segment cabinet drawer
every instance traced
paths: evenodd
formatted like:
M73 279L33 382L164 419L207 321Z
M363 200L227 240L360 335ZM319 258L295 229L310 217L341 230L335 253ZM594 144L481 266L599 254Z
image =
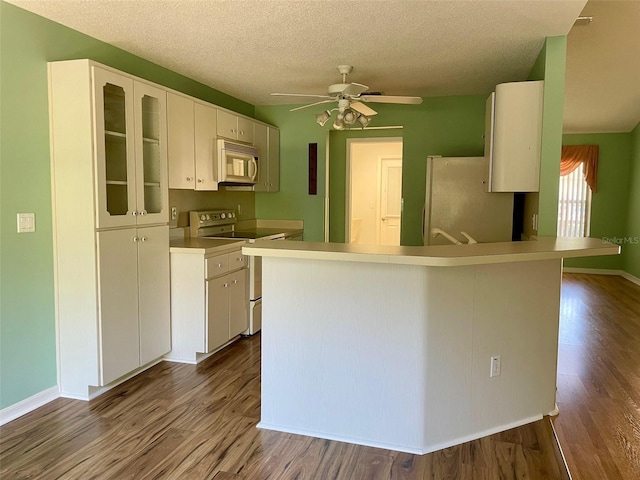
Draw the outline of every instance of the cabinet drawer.
M239 251L228 254L229 258L229 271L233 271L242 268L246 267L248 262L246 256L241 253L241 251Z
M206 259L206 278L212 278L225 273L229 272L229 254L220 255Z

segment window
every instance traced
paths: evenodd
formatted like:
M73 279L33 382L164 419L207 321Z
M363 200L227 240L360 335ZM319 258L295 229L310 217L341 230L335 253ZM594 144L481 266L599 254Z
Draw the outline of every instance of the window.
M582 163L570 173L560 177L559 194L558 217L557 235L565 237L584 237L589 236L591 199L591 190L585 179L584 170L584 164Z

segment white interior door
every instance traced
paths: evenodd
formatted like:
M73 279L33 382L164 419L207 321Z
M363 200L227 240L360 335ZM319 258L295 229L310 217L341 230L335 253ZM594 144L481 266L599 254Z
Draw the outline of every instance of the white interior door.
M402 184L402 163L401 158L381 158L380 162L381 170L380 193L379 197L380 201L379 243L385 245L400 245L400 239L401 194Z
M378 245L383 244L400 245L401 192L402 170L402 137L389 138L347 139L347 180L345 240L349 243ZM383 216L386 224L381 226Z

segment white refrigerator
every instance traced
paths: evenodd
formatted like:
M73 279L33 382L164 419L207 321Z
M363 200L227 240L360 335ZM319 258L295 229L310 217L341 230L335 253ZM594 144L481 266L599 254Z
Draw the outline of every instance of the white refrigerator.
M512 241L513 207L514 197L513 193L490 193L485 190L489 172L487 157L443 157L431 156L427 158L426 187L426 194L423 218L423 245L443 245L453 243L442 235L433 236L433 228L439 228L463 243L468 241L460 232L466 232L479 243Z

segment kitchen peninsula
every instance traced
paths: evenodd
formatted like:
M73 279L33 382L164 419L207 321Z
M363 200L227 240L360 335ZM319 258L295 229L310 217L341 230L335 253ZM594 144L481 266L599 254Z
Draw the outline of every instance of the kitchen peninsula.
M430 452L528 423L554 412L562 258L618 254L620 247L595 239L540 238L536 241L423 247L401 247L302 242L260 242L242 247L245 255L263 256L262 409L258 427L420 454Z

